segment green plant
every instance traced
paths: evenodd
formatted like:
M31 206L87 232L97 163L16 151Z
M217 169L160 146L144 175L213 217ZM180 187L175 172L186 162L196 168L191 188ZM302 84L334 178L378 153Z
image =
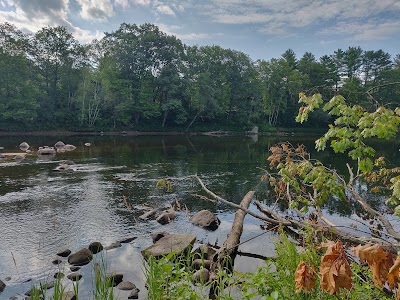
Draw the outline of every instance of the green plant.
M112 276L107 276L107 267L106 260L102 254L99 261L93 264L94 276L94 285L93 296L94 300L111 300L115 299L113 290L114 280Z

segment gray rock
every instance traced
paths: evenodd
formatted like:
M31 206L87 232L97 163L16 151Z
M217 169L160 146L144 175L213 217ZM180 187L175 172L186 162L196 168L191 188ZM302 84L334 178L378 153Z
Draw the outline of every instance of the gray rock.
M6 159L4 158L6 157L2 154L0 154L0 160Z
M176 217L176 212L174 210L170 209L170 210L164 212L158 217L157 217L156 221L161 224L164 225L169 223L175 219Z
M66 151L72 151L76 149L77 147L73 145L69 144L67 144L62 148Z
M11 277L9 276L4 279L6 281L10 281L11 279Z
M93 255L91 251L88 249L86 249L84 248L73 254L72 254L68 257L68 261L71 265L76 266L82 266L87 264L93 259Z
M96 241L97 242L92 242L88 247L89 250L94 254L96 254L102 251L103 250L103 246L100 242Z
M76 272L72 273L68 275L67 274L67 278L73 281L79 281L82 277L82 275Z
M67 257L71 254L71 250L67 249L63 249L61 250L56 254L59 256L63 257Z
M74 266L70 267L71 272L75 272L79 270L80 270L81 267L77 266Z
M219 227L220 221L215 214L207 210L201 210L190 218L190 222L195 225L210 230L215 230Z
M62 164L58 165L55 169L54 167L53 171L64 171L73 170L69 167L71 166L67 164Z
M56 150L53 148L39 148L38 152L37 150L37 155L42 156L54 156L56 154Z
M13 159L17 161L21 161L25 159L25 156L23 155L16 155Z
M59 141L53 146L58 149L59 148L63 148L65 145L65 143L61 141Z
M55 283L54 281L50 281L45 284L46 289L50 289L54 287Z
M123 278L123 274L119 273L113 273L107 276L107 280L111 282L111 286L115 287L116 286L122 282Z
M5 286L6 288L6 284L2 281L0 279L0 294L3 290L4 292Z
M146 258L152 256L156 258L160 258L169 254L174 251L178 255L190 250L196 240L196 236L192 234L168 234L157 241L156 243L142 251L142 255Z
M26 151L30 146L28 143L24 142L22 142L19 146L19 147L22 151Z
M123 245L119 242L115 242L113 243L103 249L108 250L109 250L121 247Z
M156 242L163 237L169 234L168 232L163 231L161 232L157 232L151 233L151 236L154 244Z
M204 245L200 245L194 252L194 259L212 260L212 257L215 255L216 251L216 250L209 245L207 244L202 244Z
M137 299L139 298L139 294L140 290L137 288L135 288L135 290L134 288L128 297L128 299Z
M136 288L136 285L129 281L123 281L119 283L116 287L117 289L124 290L132 290Z
M209 270L204 268L195 272L192 276L192 281L194 282L198 282L205 283L209 281Z
M63 293L62 298L62 300L76 300L76 297L74 292L70 291Z

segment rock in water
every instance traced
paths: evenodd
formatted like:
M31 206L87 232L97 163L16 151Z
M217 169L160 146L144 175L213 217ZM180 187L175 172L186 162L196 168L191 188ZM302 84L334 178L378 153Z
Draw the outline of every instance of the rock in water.
M176 214L175 210L171 209L167 211L162 213L156 220L159 223L163 225L167 224L174 220L176 218Z
M82 277L82 275L76 272L72 273L68 275L67 274L67 278L73 281L79 281Z
M2 281L0 279L0 293L3 292L6 286L6 284Z
M139 297L138 295L140 291L138 288L135 288L135 290L134 288L128 297L128 299L138 299Z
M78 266L82 266L87 264L93 259L93 255L91 251L88 249L82 249L77 252L73 254L72 254L68 257L68 261L71 265Z
M60 299L65 300L76 300L76 297L74 292L70 291L63 293L62 298Z
M111 275L107 276L107 281L111 282L113 284L110 284L114 287L121 283L123 279L123 274L119 273L112 273Z
M63 257L67 257L71 254L71 250L67 249L63 249L61 250L56 254L59 256Z
M165 256L174 251L177 256L185 252L190 250L196 240L196 236L192 234L169 234L159 239L156 243L142 251L142 255L146 258L148 258L151 256L158 258Z
M220 221L216 215L211 212L207 210L201 210L190 218L190 222L195 225L199 226L205 229L211 230L213 231L217 229L220 223Z
M22 142L19 146L19 147L22 151L26 151L30 146L28 143L24 142Z
M129 281L123 281L119 283L116 287L117 289L124 290L132 290L136 288L136 285Z
M103 249L103 245L99 242L95 241L97 242L92 242L88 247L89 250L94 254L96 254L102 251Z
M76 146L69 144L66 145L62 148L66 151L72 151L76 149Z
M65 143L61 141L59 141L53 146L57 149L62 148L65 146Z

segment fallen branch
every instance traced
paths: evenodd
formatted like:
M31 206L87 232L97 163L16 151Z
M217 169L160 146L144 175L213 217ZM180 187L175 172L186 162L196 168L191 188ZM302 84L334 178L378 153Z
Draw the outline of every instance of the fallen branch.
M243 223L246 213L243 209L238 209L235 214L235 215L231 230L222 246L213 257L210 269L210 279L212 279L212 282L210 290L210 298L215 300L218 295L218 271L225 270L232 273L235 258L237 254L238 247L243 230ZM247 209L250 204L255 192L253 191L249 191L242 200L239 207Z

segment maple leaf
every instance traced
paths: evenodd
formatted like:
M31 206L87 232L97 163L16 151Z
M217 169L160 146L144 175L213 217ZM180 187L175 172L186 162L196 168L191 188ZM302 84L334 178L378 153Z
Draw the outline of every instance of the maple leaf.
M384 286L387 280L389 271L394 261L392 254L384 250L377 244L371 246L369 243L365 245L358 245L357 247L353 247L352 250L355 255L359 257L361 262L367 262L373 274L373 280L375 285L380 287Z
M393 290L396 284L399 284L399 280L400 262L400 256L397 256L396 261L395 261L393 266L390 269L387 276L388 283L390 288ZM398 288L398 294L399 292L400 288L399 290Z
M325 255L321 257L320 271L321 277L321 289L328 292L332 295L338 293L340 290L342 288L350 290L352 287L352 272L348 262L347 257L342 244L340 240L337 242L330 241L321 244L321 248L327 248Z
M296 288L296 293L299 293L304 288L305 292L308 293L315 287L316 281L316 273L313 267L308 267L305 263L304 261L301 261L298 266L296 270L294 278L295 278Z

